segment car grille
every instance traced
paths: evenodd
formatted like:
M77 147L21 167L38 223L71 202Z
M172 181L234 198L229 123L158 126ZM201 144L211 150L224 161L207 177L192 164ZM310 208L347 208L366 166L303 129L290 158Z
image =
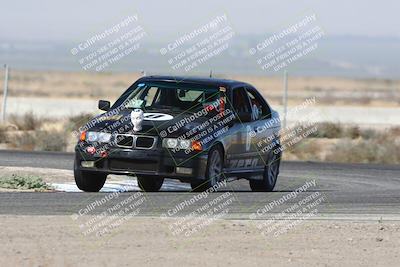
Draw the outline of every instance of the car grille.
M157 137L151 136L145 136L127 135L119 134L121 135L116 135L116 142L117 146L126 148L145 149L151 149L156 145Z
M135 144L136 148L146 148L148 149L152 147L155 141L155 138L153 137L148 137L138 136Z
M116 142L117 146L124 147L132 148L131 147L133 146L133 142L134 140L133 136L123 135L117 135L116 138Z
M143 160L134 159L136 160L113 159L109 159L109 167L111 170L128 171L156 171L157 169L157 162L155 161Z

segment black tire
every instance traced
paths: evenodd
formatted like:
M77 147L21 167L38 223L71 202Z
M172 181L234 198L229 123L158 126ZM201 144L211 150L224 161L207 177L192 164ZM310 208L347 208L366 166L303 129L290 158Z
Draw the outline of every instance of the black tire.
M78 188L83 191L88 192L99 192L104 185L107 177L107 174L95 172L82 171L78 169L76 165L77 164L75 161L74 168L74 174L75 182Z
M163 184L165 178L146 176L137 176L137 178L138 184L141 189L146 192L155 192L159 191Z
M220 146L215 146L210 149L208 156L207 165L206 167L205 180L201 180L193 179L191 181L191 185L192 191L197 192L202 192L214 186L219 182L223 180L223 154L222 150Z
M279 173L280 162L281 158L281 154L280 152L277 156L274 152L267 166L265 166L263 174L263 180L249 180L250 187L252 191L257 192L272 192L276 184Z

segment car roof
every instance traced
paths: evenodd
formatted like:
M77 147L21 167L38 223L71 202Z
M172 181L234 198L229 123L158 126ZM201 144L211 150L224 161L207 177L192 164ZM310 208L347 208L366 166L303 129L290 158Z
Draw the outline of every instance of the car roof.
M157 75L153 75L151 76L145 76L139 79L138 82L146 82L144 81L153 82L174 82L181 83L179 82L186 83L201 84L213 86L220 86L228 88L231 88L237 86L248 86L252 87L251 85L244 82L228 79L215 78L201 77L178 76L167 76Z

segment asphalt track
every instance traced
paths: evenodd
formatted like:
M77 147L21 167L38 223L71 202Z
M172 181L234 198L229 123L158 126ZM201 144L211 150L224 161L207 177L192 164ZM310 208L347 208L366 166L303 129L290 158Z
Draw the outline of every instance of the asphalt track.
M189 204L188 201L196 197L197 193L177 191L173 191L153 193L144 193L145 200L140 207L140 216L159 216L163 214L170 214L174 216L180 216L188 214L215 199L228 192L233 201L229 205L229 212L227 216L234 218L247 218L258 210L275 201L285 198L286 200L258 218L266 217L271 213L278 213L295 205L298 201L318 192L319 196L323 196L323 201L317 205L318 214L330 216L354 215L378 217L385 216L396 218L400 217L400 166L368 164L348 164L305 162L283 162L281 166L281 172L274 192L266 193L251 193L247 180L241 180L230 182L218 192ZM54 192L38 193L22 192L17 193L1 192L0 197L0 214L25 215L69 215L78 213L91 204L102 200L107 197L107 193L74 193ZM0 155L0 166L16 166L61 169L72 170L73 160L73 153L29 152L11 151L1 150ZM89 214L99 214L124 201L129 201L134 192L122 193L91 210ZM315 185L293 197L289 198L289 194L294 190L315 180ZM176 212L177 207L186 202L185 207Z

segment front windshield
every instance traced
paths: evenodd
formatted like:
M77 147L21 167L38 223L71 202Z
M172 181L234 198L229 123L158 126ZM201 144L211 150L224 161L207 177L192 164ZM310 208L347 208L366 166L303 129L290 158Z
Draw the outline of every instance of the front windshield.
M217 100L219 95L219 91L217 88L203 87L196 85L191 85L179 83L139 83L138 85L128 89L116 102L113 107L114 108L123 104L126 108L133 109L140 108L146 110L170 110L195 112Z

